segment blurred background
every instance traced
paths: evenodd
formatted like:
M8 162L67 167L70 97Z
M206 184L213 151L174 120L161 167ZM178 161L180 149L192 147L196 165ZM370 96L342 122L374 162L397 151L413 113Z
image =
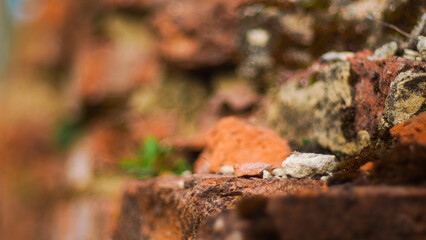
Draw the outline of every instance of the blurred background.
M409 33L424 10L421 0L359 0L290 0L286 1L220 0L0 0L0 235L2 239L110 239L120 207L120 194L125 183L133 178L172 174L179 175L191 170L194 161L205 145L204 136L221 117L232 115L256 121L265 121L264 106L268 104L268 95L290 75L302 71L327 51L356 51L373 48L403 35L381 25L380 21L395 25ZM140 159L152 159L151 163L141 163Z

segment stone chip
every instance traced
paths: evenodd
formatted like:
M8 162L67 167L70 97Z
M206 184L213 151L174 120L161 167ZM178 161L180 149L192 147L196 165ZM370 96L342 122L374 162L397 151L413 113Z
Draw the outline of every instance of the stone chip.
M282 165L284 170L285 174L295 178L304 178L311 177L315 175L327 175L333 171L337 165L334 155L329 155L309 153L300 153L296 152L283 161Z
M256 162L254 163L250 163L236 164L235 167L235 175L236 177L253 176L262 176L264 171L269 171L270 168L271 170L271 165L269 164L264 163L260 162Z

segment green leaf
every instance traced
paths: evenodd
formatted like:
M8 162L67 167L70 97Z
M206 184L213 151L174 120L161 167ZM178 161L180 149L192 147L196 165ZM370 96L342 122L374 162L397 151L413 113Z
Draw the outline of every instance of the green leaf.
M187 160L183 159L179 159L171 166L167 165L167 160L170 156L173 150L171 147L161 145L158 140L152 137L147 137L141 144L140 148L137 150L135 159L126 159L121 161L121 165L128 173L136 176L140 178L144 178L157 175L161 172L172 172L176 174L180 174L185 171L190 169L190 165Z

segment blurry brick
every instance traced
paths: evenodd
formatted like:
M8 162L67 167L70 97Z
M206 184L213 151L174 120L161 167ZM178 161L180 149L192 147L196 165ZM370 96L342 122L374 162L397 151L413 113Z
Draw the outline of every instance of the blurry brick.
M374 163L371 161L370 161L366 163L361 166L360 169L361 172L367 172L371 171L374 167Z
M394 185L417 185L426 186L426 145L421 145L415 142L412 142L408 144L395 144L391 149L381 156L378 160L374 162L374 167L370 177L373 183L378 183Z
M159 70L159 66L155 59L155 57L149 54L147 55L142 51L135 51L130 54L119 47L109 44L94 44L82 49L77 56L76 63L74 67L74 74L73 87L77 97L90 103L97 103L106 97L118 95L124 95L136 87L144 83L152 81L156 79Z
M226 165L234 166L236 164L260 162L271 164L273 168L279 168L286 157L291 154L291 150L286 140L282 138L272 130L266 128L254 126L244 122L234 117L228 117L222 119L217 125L209 134L206 141L207 146L195 164L195 172L199 173L214 172L219 172L221 166Z
M140 142L147 137L150 136L154 137L158 139L164 139L173 136L177 133L178 127L178 118L175 114L169 113L159 113L157 114L152 114L145 116L139 118L134 120L130 124L131 133L132 139L136 142Z
M426 188L377 186L379 187L367 187L347 188L343 187L331 188L327 192L321 193L293 195L274 198L260 198L249 199L239 203L236 210L229 213L220 214L207 220L200 229L199 239L207 240L216 239L234 239L233 236L238 236L242 239L250 240L259 239L350 239L386 239L395 240L403 238L408 239L426 239L426 219L424 218L426 211L424 204L426 200ZM213 228L219 220L223 228Z
M420 144L426 146L426 112L424 112L413 118L404 123L401 123L397 125L390 130L392 136L398 139L404 144L415 143Z
M233 75L220 75L213 79L214 90L215 94L210 98L209 103L212 111L216 111L218 115L222 112L230 112L233 114L243 113L248 111L259 103L260 97L257 93L255 87L251 82Z
M160 5L165 2L167 2L164 0L102 0L101 2L102 6L115 9L126 8L141 10L151 9Z
M125 96L134 89L144 84L158 80L160 77L161 65L158 60L156 52L156 45L153 35L148 27L142 21L124 15L112 14L105 17L102 23L102 29L105 39L100 40L95 38L83 41L75 52L75 57L72 70L71 84L73 99L83 101L92 104L96 104L109 97Z
M76 198L70 201L63 201L55 204L52 210L53 214L50 226L51 239L59 240L74 239L84 240L105 239L109 239L112 231L112 222L114 221L116 208L120 205L117 197L110 196L106 197L98 197L88 196L84 197Z
M162 177L134 182L129 185L123 199L121 214L113 239L117 240L150 239L197 239L197 232L200 226L209 215L228 210L234 207L237 201L247 197L259 195L275 195L305 191L317 191L322 189L324 184L320 181L277 179L266 180L260 179L245 179L216 175L194 175L188 178L176 177Z
M160 52L165 61L177 66L188 69L212 67L228 63L233 60L236 49L237 23L238 19L237 8L241 1L211 0L202 1L192 0L179 0L170 2L156 13L153 19L153 23L158 32L160 39Z
M110 168L116 168L121 160L126 157L131 156L134 150L134 146L133 143L129 137L129 133L112 124L108 123L99 123L96 125L92 126L90 130L89 129L86 137L90 148L93 153L94 166L95 170L104 170Z

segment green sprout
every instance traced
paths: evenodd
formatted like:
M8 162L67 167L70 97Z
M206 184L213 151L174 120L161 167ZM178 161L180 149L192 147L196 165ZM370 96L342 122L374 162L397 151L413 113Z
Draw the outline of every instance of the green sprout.
M55 130L54 134L54 138L55 144L59 149L66 149L81 135L83 127L81 123L77 120L67 119L60 123Z
M310 140L305 138L304 137L301 141L303 146L305 147L309 145L310 144Z
M171 155L174 150L170 147L164 146L160 144L158 140L152 137L147 137L143 142L138 150L137 150L135 158L123 160L121 163L122 167L130 174L135 176L139 178L146 178L158 175L163 172L171 172L178 175L190 169L190 166L187 160L183 158L176 159L171 165Z

